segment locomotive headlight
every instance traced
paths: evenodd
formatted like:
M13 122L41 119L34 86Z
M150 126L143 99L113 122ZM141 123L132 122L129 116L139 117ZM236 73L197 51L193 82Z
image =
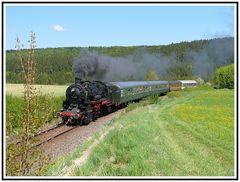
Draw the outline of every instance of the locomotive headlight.
M76 95L76 90L77 89L73 88L71 90L71 94L74 98Z
M77 88L75 87L71 89L69 94L71 98L72 99L77 100L75 99L79 99L80 95L80 90Z

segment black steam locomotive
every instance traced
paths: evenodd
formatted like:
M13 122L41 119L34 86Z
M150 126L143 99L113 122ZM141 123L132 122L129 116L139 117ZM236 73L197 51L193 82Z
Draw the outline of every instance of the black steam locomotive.
M172 90L179 90L187 86L195 86L197 82L192 80L176 81L140 81L118 82L110 82L106 83L98 81L83 81L77 77L74 82L76 83L69 86L66 91L66 99L63 103L61 111L59 115L66 124L89 124L93 120L99 117L124 107L130 102L141 99L144 97L155 94L164 94Z

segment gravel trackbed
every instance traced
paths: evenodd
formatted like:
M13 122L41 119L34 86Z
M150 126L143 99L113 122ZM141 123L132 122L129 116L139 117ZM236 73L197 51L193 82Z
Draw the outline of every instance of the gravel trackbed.
M115 112L103 117L99 118L94 122L92 122L88 125L85 125L77 127L70 131L56 138L55 139L41 145L41 149L42 147L46 153L50 155L52 159L54 159L61 156L71 152L72 151L77 147L82 144L83 144L86 139L90 137L96 132L107 122L114 118L117 118L121 112L121 110L119 110Z

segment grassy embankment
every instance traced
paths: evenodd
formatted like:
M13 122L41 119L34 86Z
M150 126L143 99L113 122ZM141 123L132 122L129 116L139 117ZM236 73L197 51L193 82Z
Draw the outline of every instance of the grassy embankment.
M82 146L71 154L59 159L52 165L48 169L47 175L101 176L140 176L144 175L149 176L234 176L234 91L226 89L220 90L214 90L208 87L190 89L180 92L173 92L168 95L168 98L162 100L156 104L145 106L141 106L129 112L122 114L120 118L113 120L106 125L101 131L91 138Z
M20 121L22 116L23 110L23 84L6 84L6 123L7 127L12 127L13 131L17 131L21 124ZM36 90L41 92L39 93L41 93L39 97L40 101L40 102L49 101L50 106L49 104L48 108L53 108L52 117L51 115L50 119L56 117L62 105L62 101L63 101L65 97L65 93L67 86L49 85L36 85ZM47 112L43 110L38 112L40 113L43 112Z

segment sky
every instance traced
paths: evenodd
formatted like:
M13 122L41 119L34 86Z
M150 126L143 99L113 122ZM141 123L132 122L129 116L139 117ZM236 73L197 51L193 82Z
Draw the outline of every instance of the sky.
M208 39L231 36L234 37L234 6L213 4L215 6L209 5L204 6L194 5L188 6L170 5L157 5L140 6L136 4L132 6L114 5L106 6L102 4L101 6L93 5L89 6L76 5L60 6L56 4L52 6L48 5L44 6L42 5L38 6L33 4L27 6L10 4L5 6L5 40L6 50L15 49L16 39L18 36L26 49L31 31L36 32L36 44L37 48L71 47L108 46L124 46L147 45L165 45L173 43L203 39Z

